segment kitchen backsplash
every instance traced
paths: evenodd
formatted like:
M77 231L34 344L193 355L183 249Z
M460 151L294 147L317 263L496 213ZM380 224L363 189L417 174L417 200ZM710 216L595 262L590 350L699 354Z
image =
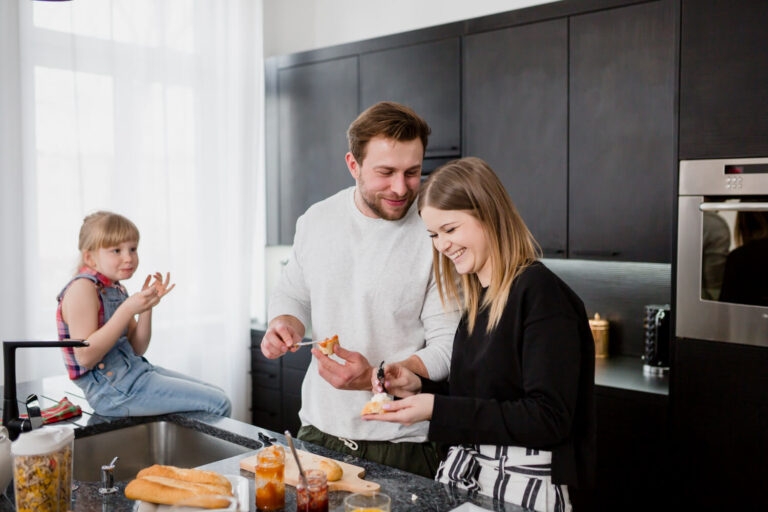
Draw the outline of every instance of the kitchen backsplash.
M543 263L564 280L582 299L591 318L596 312L610 322L609 343L609 354L616 355L640 356L643 352L643 317L645 304L671 304L671 264L595 261L568 259L542 259ZM283 245L265 247L265 302L278 281L284 264L290 256L292 246ZM264 323L267 318L257 318Z
M547 266L569 285L583 300L588 314L591 318L596 313L610 322L609 341L609 355L641 356L643 352L644 335L643 320L645 304L671 304L671 264L641 263L579 260L569 259L542 259L543 263Z

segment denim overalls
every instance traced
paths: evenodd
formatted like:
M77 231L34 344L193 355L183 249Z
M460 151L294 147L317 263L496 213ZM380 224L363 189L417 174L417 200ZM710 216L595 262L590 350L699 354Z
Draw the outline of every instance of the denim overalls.
M73 380L83 391L87 400L96 413L105 416L144 416L186 411L203 411L225 416L229 416L232 404L220 388L191 378L185 375L152 365L143 357L136 355L127 337L127 327L110 351L89 371L80 377ZM82 273L75 276L59 295L60 302L70 284L79 277L92 280L99 290L99 298L103 306L103 324L107 322L128 296L121 287L100 285L98 278L90 274Z

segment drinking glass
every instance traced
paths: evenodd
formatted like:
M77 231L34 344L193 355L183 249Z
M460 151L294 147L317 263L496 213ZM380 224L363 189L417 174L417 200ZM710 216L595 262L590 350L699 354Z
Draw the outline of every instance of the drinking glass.
M357 493L347 496L344 500L345 512L390 512L391 508L391 500L388 495L381 493L374 493L368 494Z

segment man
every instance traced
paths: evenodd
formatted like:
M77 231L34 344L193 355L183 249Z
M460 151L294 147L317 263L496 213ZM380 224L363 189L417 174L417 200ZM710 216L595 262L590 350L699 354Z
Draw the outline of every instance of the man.
M453 339L459 315L444 311L433 279L431 242L416 209L422 162L430 130L426 122L405 106L383 101L364 111L348 128L349 151L344 158L356 184L310 207L297 222L292 255L269 301L269 326L260 347L268 358L280 357L304 336L306 327L311 323L315 340L338 335L340 344L331 358L312 348L313 358L302 385L301 427L297 437L340 451L433 478L439 459L432 445L426 442L427 424L409 426L361 421L360 410L371 397L371 372L381 361L400 362L417 374L437 381L448 376Z

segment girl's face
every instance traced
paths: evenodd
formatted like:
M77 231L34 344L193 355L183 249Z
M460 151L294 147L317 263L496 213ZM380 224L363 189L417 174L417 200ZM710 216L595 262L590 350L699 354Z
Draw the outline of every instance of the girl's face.
M84 261L88 266L102 274L113 281L119 281L128 279L133 275L137 268L139 260L137 250L138 242L134 241L126 241L115 246L102 248L95 250L85 252L84 257Z
M442 210L427 206L421 210L421 216L433 241L434 247L452 261L458 273L463 274L476 273L483 287L487 287L490 283L491 273L491 262L489 254L489 245L482 225L479 220L466 211L456 210Z

